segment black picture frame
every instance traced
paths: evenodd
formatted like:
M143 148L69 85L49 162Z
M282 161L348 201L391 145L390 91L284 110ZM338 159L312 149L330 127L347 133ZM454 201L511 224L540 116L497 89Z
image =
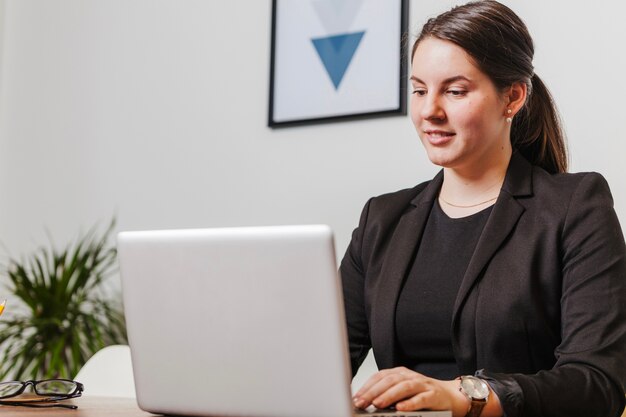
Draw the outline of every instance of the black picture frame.
M407 73L408 61L404 43L408 28L409 0L367 0L345 3L358 5L349 10L337 10L334 0L311 2L287 0L272 0L272 15L268 126L274 128L407 114Z

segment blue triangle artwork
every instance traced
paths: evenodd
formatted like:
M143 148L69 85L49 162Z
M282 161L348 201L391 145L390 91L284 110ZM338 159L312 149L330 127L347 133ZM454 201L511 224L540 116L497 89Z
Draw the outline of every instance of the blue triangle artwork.
M359 31L361 32L347 33L324 37L317 38L313 38L312 41L319 56L336 90L338 90L339 86L354 55L366 31Z

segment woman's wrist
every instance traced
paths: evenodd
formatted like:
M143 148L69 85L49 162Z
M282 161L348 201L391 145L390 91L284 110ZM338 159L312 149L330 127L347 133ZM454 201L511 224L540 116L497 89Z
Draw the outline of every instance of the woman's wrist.
M460 390L460 384L458 379L454 379L456 380L444 381L443 382L445 385L447 390L450 394L451 404L451 409L453 417L465 417L468 411L470 406L470 402L468 398Z
M448 381L443 381L447 390L450 394L451 404L451 409L453 417L465 417L470 409L471 403L470 399L460 390L460 383L459 379ZM489 395L487 399L487 402L480 415L480 417L502 417L503 411L498 397L488 384L489 388Z

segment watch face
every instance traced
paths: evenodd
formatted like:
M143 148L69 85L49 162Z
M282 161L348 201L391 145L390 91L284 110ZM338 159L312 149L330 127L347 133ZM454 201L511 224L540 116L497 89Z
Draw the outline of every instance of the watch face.
M487 384L484 380L471 376L465 376L461 378L461 387L465 393L473 399L478 400L486 399L489 394L489 388Z

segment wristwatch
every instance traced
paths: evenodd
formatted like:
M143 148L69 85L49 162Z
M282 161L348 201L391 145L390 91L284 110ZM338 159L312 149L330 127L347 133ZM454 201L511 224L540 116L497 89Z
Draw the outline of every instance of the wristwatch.
M482 379L472 376L460 376L460 386L459 390L470 400L470 405L467 413L464 417L478 417L487 403L490 390L488 384Z

